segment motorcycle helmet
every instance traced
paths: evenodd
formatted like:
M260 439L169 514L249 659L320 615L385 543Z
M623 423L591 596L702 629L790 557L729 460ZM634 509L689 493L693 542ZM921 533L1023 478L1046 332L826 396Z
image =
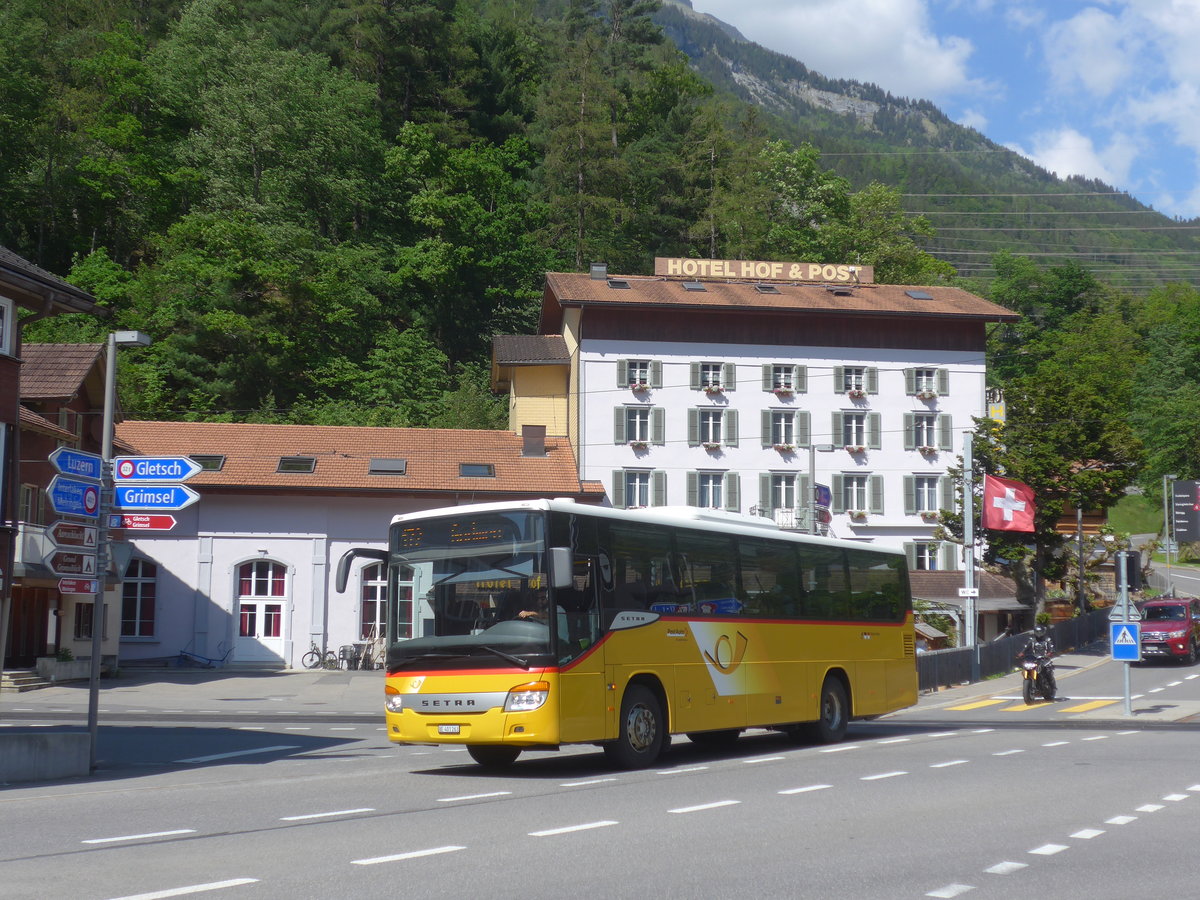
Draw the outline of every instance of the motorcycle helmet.
M1037 624L1033 631L1034 637L1038 639L1044 639L1047 633L1047 629L1045 625L1041 624Z

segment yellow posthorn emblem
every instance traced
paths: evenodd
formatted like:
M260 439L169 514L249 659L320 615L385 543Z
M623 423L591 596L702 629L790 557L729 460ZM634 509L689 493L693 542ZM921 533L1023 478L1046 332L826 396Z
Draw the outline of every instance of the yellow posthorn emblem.
M716 641L711 652L705 650L704 655L710 665L722 673L727 675L733 672L740 666L748 646L748 638L739 631L736 635L736 644L725 634L720 635Z

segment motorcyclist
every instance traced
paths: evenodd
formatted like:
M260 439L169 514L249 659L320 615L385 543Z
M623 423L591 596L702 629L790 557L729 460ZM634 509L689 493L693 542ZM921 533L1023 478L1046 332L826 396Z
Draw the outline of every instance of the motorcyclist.
M1054 693L1057 689L1052 658L1055 652L1055 645L1046 626L1040 623L1035 625L1032 633L1018 653L1016 658L1021 659L1030 656L1037 660L1044 660L1044 669L1045 677Z

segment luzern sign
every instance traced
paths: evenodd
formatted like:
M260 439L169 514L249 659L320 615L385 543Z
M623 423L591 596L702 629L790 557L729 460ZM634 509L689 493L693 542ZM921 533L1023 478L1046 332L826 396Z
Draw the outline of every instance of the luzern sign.
M674 258L656 258L654 274L658 276L677 277L802 281L824 283L855 283L868 284L874 282L873 266L805 262Z

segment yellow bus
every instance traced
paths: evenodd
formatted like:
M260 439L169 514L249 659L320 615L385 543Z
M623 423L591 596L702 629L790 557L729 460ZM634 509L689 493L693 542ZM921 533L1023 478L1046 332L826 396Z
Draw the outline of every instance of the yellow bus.
M598 744L613 763L625 769L651 765L676 733L709 744L732 742L746 728L768 728L801 738L831 743L843 739L849 719L878 716L917 702L914 624L904 553L781 530L767 519L696 508L609 509L553 499L462 506L397 516L390 525L388 549L351 548L338 563L337 589L344 592L355 557L386 562L388 579L385 705L387 736L398 744L464 744L477 764L506 767L525 749L555 749L567 744Z

